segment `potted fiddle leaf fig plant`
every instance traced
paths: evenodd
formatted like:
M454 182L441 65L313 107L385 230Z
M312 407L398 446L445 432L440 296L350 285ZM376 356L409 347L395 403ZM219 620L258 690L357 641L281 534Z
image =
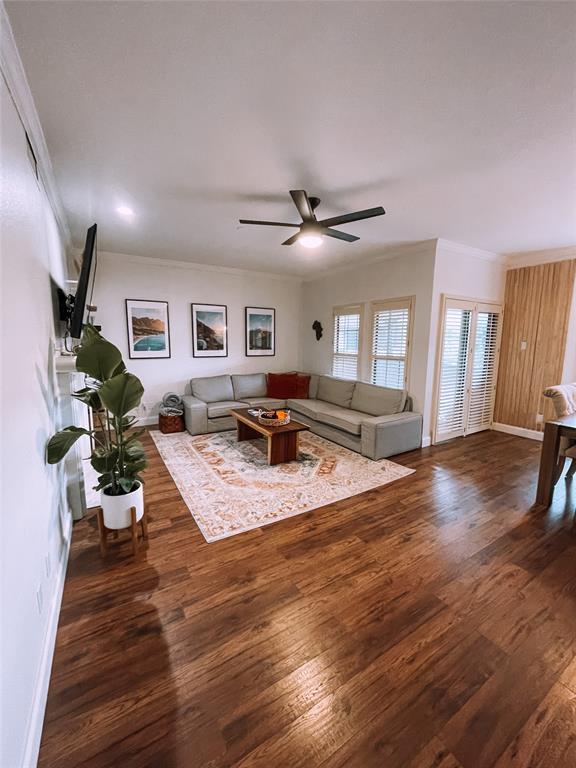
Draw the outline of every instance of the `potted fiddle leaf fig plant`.
M102 336L94 326L86 325L76 359L76 369L86 375L85 386L72 395L93 410L97 423L96 428L91 430L74 426L68 426L51 437L47 444L46 455L48 463L55 464L62 460L77 440L83 435L90 435L94 446L90 459L92 465L99 475L96 490L101 490L101 504L106 527L112 529L127 528L131 523L130 507L135 507L137 522L144 515L143 482L141 473L146 467L146 454L140 438L145 429L135 430L136 417L128 414L140 404L144 390L139 378L127 371L119 350Z

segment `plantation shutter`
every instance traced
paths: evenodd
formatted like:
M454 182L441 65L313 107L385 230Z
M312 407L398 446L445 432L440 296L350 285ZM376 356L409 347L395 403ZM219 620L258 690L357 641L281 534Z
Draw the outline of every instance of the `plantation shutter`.
M347 379L358 379L360 344L361 316L361 307L356 306L342 307L334 309L334 338L332 374L337 377Z
M489 428L491 424L496 385L496 377L495 373L499 334L499 323L500 317L498 313L489 311L478 311L477 317L473 352L468 414L466 432L469 433Z
M500 307L455 299L446 299L445 304L436 408L435 442L444 440L489 428L492 421L498 353L499 349Z
M372 339L370 380L374 384L399 389L407 388L410 329L412 309L412 299L402 299L372 304Z

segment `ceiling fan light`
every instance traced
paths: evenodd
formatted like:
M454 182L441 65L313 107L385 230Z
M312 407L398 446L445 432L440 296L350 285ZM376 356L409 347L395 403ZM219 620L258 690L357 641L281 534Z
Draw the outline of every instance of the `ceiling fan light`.
M317 234L301 234L298 238L298 242L307 248L315 248L319 247L322 243L322 236Z

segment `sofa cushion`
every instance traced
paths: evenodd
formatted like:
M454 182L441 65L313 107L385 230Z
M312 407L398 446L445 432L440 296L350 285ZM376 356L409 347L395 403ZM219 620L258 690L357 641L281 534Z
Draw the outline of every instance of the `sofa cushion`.
M300 399L288 398L286 405L290 409L303 414L313 419L317 419L318 409L323 404L317 400L309 399Z
M256 408L260 407L266 409L274 409L286 407L286 399L280 399L264 397L256 397L254 398L244 398L244 400L248 405L250 407Z
M366 418L366 414L361 413L339 406L324 403L319 404L316 419L318 422L332 426L355 435L360 435L362 421Z
M229 401L225 401L215 402L208 404L208 418L217 418L227 416L229 415L231 409L247 408L247 403L238 401L231 400Z
M193 396L208 403L222 401L232 401L234 397L232 382L230 375L221 375L219 376L196 378L191 379L191 387Z
M375 416L385 415L402 412L406 401L406 391L369 384L357 381L351 403L351 409Z
M317 399L323 401L346 408L350 408L356 382L325 376L319 376Z
M243 400L247 398L262 397L266 397L267 387L266 374L262 373L256 373L254 374L243 374L231 376L234 394L234 397L239 400Z
M273 373L269 373L267 377L267 387L266 396L274 398L285 399L296 396L298 389L298 374L294 373L283 373L277 374Z

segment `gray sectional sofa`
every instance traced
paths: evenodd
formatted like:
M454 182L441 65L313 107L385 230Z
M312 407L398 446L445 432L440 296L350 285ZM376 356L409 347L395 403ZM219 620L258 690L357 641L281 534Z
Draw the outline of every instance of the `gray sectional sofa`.
M311 374L309 398L281 400L266 397L267 383L265 373L228 375L191 379L191 395L184 396L186 430L195 435L233 429L236 423L230 413L231 408L260 407L269 409L287 407L291 409L292 418L310 426L312 432L375 460L394 455L420 447L422 432L422 415L412 411L412 399L405 391L390 389L361 382L338 379L330 376Z

